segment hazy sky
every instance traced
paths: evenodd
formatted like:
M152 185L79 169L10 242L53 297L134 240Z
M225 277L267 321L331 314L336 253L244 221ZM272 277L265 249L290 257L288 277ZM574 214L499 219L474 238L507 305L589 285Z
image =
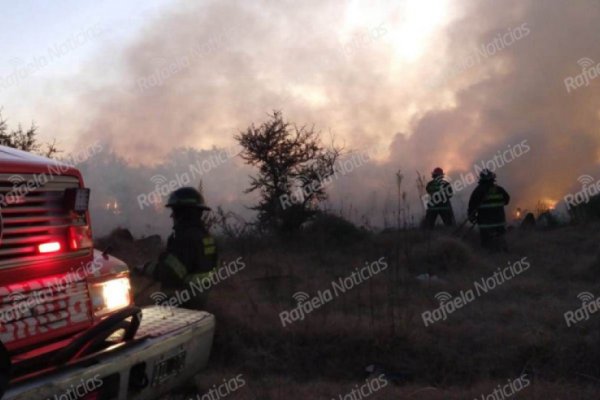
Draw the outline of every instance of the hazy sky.
M173 3L166 0L100 0L96 1L84 0L23 0L19 1L2 1L2 12L0 16L0 31L3 44L0 59L0 101L4 116L14 123L21 122L27 124L33 120L40 125L42 134L49 138L56 137L67 149L73 145L73 138L82 127L68 122L82 90L75 82L85 82L87 86L107 78L91 72L92 66L100 64L101 60L108 63L117 63L124 44L132 41L142 28L161 16L163 10ZM55 120L48 117L60 115L61 126L54 126Z
M234 144L233 136L252 123L261 123L272 110L282 110L286 118L299 124L311 124L350 150L375 150L377 162L353 172L346 185L334 184L330 192L373 210L371 203L392 195L396 170L403 169L406 189L413 193L417 169L427 176L434 166L444 167L453 181L462 180L479 165L498 157L510 156L498 168L499 179L513 195L514 206L533 208L539 199L554 204L571 191L581 190L582 175L597 179L600 156L600 84L599 71L600 3L596 0L369 0L218 0L174 1L56 1L49 4L41 1L5 2L0 22L4 48L0 61L0 104L12 123L35 120L46 138L56 137L64 149L73 150L97 140L133 166L165 163L175 165L172 150L185 146L206 149ZM235 188L212 187L216 199L247 203L242 194L245 182L237 182ZM218 187L218 172L210 172ZM113 177L98 176L99 183ZM416 208L419 197L411 194ZM232 168L226 175L237 177Z

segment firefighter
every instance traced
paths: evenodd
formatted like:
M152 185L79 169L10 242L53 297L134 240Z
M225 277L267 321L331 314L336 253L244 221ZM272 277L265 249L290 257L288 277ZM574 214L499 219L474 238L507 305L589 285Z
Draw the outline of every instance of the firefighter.
M468 212L469 220L473 223L479 226L482 246L491 250L495 250L500 249L507 252L507 247L504 235L506 231L506 220L504 208L510 201L510 197L506 190L495 183L496 179L495 173L487 169L481 171L478 185L473 192L469 201Z
M433 229L435 225L438 215L439 215L446 226L455 226L455 218L450 200L454 194L451 186L444 178L444 171L438 167L432 171L432 179L426 186L426 190L429 197L427 204L427 209L425 219L425 227L429 229Z
M205 205L203 196L196 189L189 187L183 187L172 192L169 197L166 206L172 210L173 230L167 241L167 248L159 257L157 261L145 264L142 272L161 282L161 290L166 296L187 300L185 304L176 304L186 308L203 309L206 303L208 291L211 285L211 278L216 271L218 260L217 250L214 238L209 234L202 220L202 214L211 209ZM177 291L181 291L179 296L175 296ZM186 295L182 295L183 291L186 291Z

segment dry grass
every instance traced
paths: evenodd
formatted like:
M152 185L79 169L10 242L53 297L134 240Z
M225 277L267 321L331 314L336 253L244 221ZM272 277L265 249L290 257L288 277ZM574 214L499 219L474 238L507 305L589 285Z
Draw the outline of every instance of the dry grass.
M600 234L597 225L540 232L511 232L508 236L511 253L490 255L478 249L476 235L462 242L445 233L391 232L373 235L343 246L337 241L332 249L322 236L317 244L308 236L269 241L265 239L254 240L253 246L224 243L223 260L232 260L241 255L247 266L242 272L213 288L207 308L217 316L218 328L209 370L197 378L200 391L224 377L244 374L248 384L234 396L241 399L282 399L335 398L365 381L365 366L376 363L405 377L401 385L392 385L369 398L448 399L479 398L496 386L527 372L534 384L517 396L524 399L595 399L599 372L600 315L568 329L562 313L581 306L576 294L585 291L600 295L600 261L597 244ZM387 257L389 269L315 311L304 320L283 328L278 313L296 306L292 294L301 291L312 295L331 286L330 282L379 257ZM472 288L474 282L524 257L531 263L530 269L449 316L447 320L425 328L420 314L439 305L434 296L442 290L457 295L460 291ZM151 252L124 246L115 254L131 262L140 262L139 255L149 256ZM413 278L420 273L436 274L446 283L422 283Z

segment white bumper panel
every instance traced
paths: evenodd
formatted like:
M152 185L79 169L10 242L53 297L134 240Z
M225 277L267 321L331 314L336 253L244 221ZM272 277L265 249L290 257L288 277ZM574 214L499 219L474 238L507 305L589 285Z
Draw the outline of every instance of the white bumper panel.
M143 309L142 323L135 338L147 338L137 343L92 355L74 364L22 383L12 386L2 399L19 400L47 399L54 400L84 398L87 393L97 390L114 392L109 398L120 400L150 400L159 398L192 377L207 364L211 349L215 325L215 317L207 312L177 308L167 309L154 306ZM144 389L130 389L130 371L135 365L138 370L144 370L149 381Z

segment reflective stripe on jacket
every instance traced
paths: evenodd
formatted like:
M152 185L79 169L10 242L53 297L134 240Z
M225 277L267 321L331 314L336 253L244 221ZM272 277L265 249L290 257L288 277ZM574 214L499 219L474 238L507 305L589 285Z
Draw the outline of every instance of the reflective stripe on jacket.
M488 193L487 193L479 207L479 209L486 208L497 208L501 207L502 209L505 205L505 202L503 194L494 190L492 187Z
M187 267L173 254L165 253L159 260L148 265L145 270L144 273L153 277L171 286L181 286L188 285L193 282L199 282L206 278L210 279L216 272L216 267L207 272L189 273Z
M472 194L469 203L468 215L477 215L477 222L480 228L497 228L506 226L506 220L504 208L510 201L510 197L506 191L501 187L492 183L480 183Z
M152 276L167 286L174 287L188 286L190 282L201 280L214 274L218 265L218 252L215 239L199 226L177 226L173 233L169 238L166 251L160 256L158 260L147 267L145 273Z

